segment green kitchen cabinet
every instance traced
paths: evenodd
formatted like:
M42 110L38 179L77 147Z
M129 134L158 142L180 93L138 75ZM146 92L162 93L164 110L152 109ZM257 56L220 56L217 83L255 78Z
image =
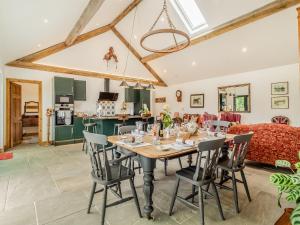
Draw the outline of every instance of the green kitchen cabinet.
M72 78L58 77L54 77L54 83L55 95L74 95L74 79Z
M81 101L86 101L86 81L78 80L74 80L74 100Z
M145 103L150 111L150 90L146 90L145 88L141 90L138 90L139 92L137 101L134 104L134 113L136 114L140 114L140 111L143 107L143 103L144 105Z
M61 126L56 126L55 129L55 143L56 145L62 143L74 143L74 126L72 125L63 125Z
M133 87L128 87L130 88L125 88L125 102L135 102L135 89L134 91Z
M74 138L75 142L82 141L83 139L83 133L84 127L83 122L81 117L74 117Z

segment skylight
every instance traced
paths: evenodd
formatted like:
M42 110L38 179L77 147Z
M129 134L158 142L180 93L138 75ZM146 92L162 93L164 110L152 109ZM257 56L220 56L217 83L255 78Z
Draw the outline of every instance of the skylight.
M188 30L190 34L194 34L204 28L208 26L206 21L197 4L194 0L171 0L173 6L177 12Z

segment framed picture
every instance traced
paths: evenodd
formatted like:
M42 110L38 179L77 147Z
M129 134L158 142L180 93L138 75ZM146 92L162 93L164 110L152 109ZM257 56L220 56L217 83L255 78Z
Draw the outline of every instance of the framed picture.
M192 94L190 97L190 107L193 108L204 108L204 94Z
M280 82L276 83L272 83L271 86L271 94L274 95L287 95L289 91L288 82Z
M289 107L289 97L287 96L281 96L279 97L272 97L271 102L271 108L274 109L288 109Z
M155 98L155 103L165 103L166 101L166 97L157 97L159 98Z

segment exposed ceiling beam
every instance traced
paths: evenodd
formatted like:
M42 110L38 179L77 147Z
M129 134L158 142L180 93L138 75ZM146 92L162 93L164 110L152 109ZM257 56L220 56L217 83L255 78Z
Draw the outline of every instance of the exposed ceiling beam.
M65 49L94 37L106 32L110 30L110 25L106 25L106 26L101 27L83 34L78 36L74 43L72 45L68 46L63 42L57 44L37 52L31 54L17 60L20 61L33 62L41 59L48 56L56 53Z
M300 4L300 0L276 0L264 6L246 14L230 21L223 24L191 40L190 47L204 41L208 40L223 34L239 28L271 15L281 11L288 8L292 7L298 4ZM154 53L149 55L142 58L141 61L145 63L156 59L166 55L171 54L172 53ZM177 46L170 46L169 49L175 47Z
M19 61L15 61L10 63L6 65L10 66L22 68L31 69L50 72L61 73L73 75L77 75L81 76L99 78L108 78L112 80L125 80L129 82L139 82L147 84L151 83L158 86L165 86L159 82L150 80L126 76L122 76L110 74L94 72L81 70L67 68L54 66L40 64L29 62Z
M69 46L74 43L74 42L92 18L97 12L105 0L90 0L88 4L84 10L80 17L71 31L68 36L65 42L67 46Z
M111 28L114 33L120 40L130 51L143 65L158 81L160 83L165 85L163 86L167 86L167 85L153 69L149 64L141 61L142 57L133 47L124 37L115 27L113 27Z
M135 0L124 10L112 21L111 25L114 26L118 23L132 11L130 10L132 10L143 0Z

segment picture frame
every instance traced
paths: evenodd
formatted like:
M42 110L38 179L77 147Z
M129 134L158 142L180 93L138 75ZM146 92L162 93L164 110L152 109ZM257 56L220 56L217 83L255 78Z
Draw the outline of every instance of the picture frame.
M285 95L289 94L289 87L288 82L278 82L276 83L272 83L271 86L271 94L274 95Z
M271 100L271 108L274 109L289 109L289 96L278 96L276 97L272 97Z
M193 94L191 95L190 96L190 108L204 108L204 94Z
M166 97L157 97L159 98L155 98L155 103L165 103L166 101Z

